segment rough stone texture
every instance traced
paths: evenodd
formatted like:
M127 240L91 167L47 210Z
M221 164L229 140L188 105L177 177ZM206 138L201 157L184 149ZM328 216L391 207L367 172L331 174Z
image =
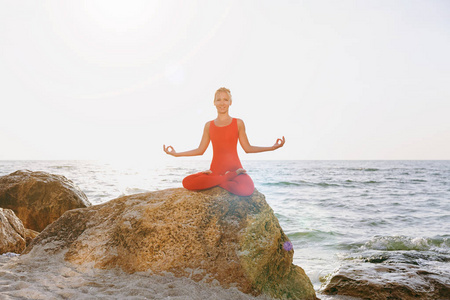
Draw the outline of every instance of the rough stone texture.
M26 245L26 238L25 229L20 219L16 216L12 210L0 208L0 254L9 252L20 253L25 249Z
M417 299L423 299L427 300L438 299L450 299L450 280L442 280L445 276L436 274L423 270L417 266L409 264L390 266L385 264L381 265L372 265L368 266L362 263L353 262L352 264L342 266L338 271L333 274L322 290L322 293L332 295L344 295L356 297L364 299L383 300L388 299L400 299L404 300Z
M38 235L39 235L39 232L35 231L31 229L25 228L25 235L26 245L28 246L34 238Z
M301 268L292 264L293 252L284 250L283 243L288 241L271 209L262 194L256 191L251 197L241 197L230 194L219 187L201 192L194 192L183 189L171 189L122 197L100 205L69 211L43 231L24 252L33 255L43 255L63 253L66 261L89 267L104 268L113 268L118 267L130 273L149 269L156 273L171 272L177 276L185 276L198 281L202 280L207 282L217 280L224 288L235 286L243 292L257 295L263 293L273 297L295 299L316 299L315 292L309 279Z
M73 182L60 175L56 175L43 172L33 172L27 170L23 171L17 171L11 174L0 177L0 207L5 208L12 209L15 213L22 221L25 227L39 232L60 217L65 211L77 208L87 207L91 205L86 196Z

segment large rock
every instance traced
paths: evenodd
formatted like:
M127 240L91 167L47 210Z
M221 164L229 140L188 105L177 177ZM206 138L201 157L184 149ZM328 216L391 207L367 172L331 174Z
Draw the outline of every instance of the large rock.
M37 234L37 232L24 228L22 221L16 216L12 210L0 208L0 254L9 252L20 253L24 250L26 246Z
M140 271L150 270L155 273L171 272L177 276L185 276L198 281L202 280L207 282L217 280L224 288L235 286L243 292L257 295L262 293L277 298L285 297L292 299L316 299L315 292L309 279L301 268L292 264L293 250L289 248L289 242L263 195L256 191L249 197L241 197L230 194L219 187L201 192L194 192L183 189L171 189L122 197L100 205L69 211L43 231L24 252L30 255L40 255L59 254L64 255L65 260L83 266L101 268L113 268L118 267L130 273Z
M354 261L350 264L344 265L331 276L322 290L323 294L336 295L344 295L356 297L364 299L383 300L388 299L400 299L404 300L421 299L427 300L438 299L450 299L450 280L442 280L447 276L427 271L416 265L406 263L389 265L390 264L378 264L359 262Z
M0 177L0 207L5 208L12 209L15 213L22 221L25 227L39 232L57 219L65 212L72 209L87 207L91 205L86 196L73 182L60 175L56 175L43 172L33 172L27 170L23 171L17 171L11 174Z

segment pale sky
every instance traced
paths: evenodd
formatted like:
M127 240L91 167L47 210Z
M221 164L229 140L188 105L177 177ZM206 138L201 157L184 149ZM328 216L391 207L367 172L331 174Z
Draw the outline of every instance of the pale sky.
M395 1L316 1L275 0L245 1L24 1L0 0L0 108L0 159L106 159L118 161L181 159L167 156L162 150L162 144L171 145L178 151L195 149L200 141L204 124L217 116L212 100L216 89L223 86L231 89L233 100L229 114L244 120L250 142L258 146L271 146L281 135L286 137L286 146L277 151L259 154L241 154L241 159L450 159L450 1ZM211 157L211 147L202 159Z

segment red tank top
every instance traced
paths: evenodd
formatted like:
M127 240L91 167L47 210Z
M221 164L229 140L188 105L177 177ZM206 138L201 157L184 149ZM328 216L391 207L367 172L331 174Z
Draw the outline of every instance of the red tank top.
M213 173L222 175L229 171L234 171L242 167L237 152L238 130L237 119L233 118L231 123L229 125L221 127L215 125L214 121L211 121L209 131L213 149L213 156L210 169Z

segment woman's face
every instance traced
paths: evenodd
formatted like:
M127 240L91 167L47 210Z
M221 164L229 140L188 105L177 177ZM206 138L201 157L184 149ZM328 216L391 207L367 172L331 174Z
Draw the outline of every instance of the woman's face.
M227 92L222 91L217 93L215 98L214 101L214 105L215 105L218 112L219 113L224 113L228 112L229 106L230 106L232 102L230 96Z

